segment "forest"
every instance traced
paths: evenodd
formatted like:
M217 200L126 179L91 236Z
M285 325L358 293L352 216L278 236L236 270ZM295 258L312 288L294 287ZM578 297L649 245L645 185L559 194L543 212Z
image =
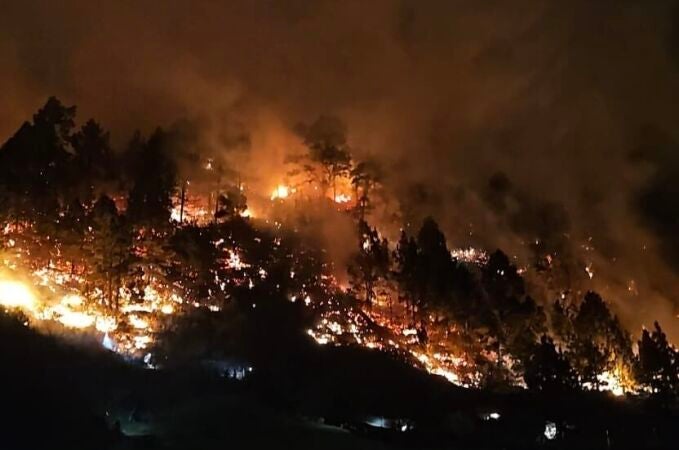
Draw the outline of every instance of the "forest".
M323 117L299 133L309 153L294 161L292 173L304 180L295 187L278 188L270 201L283 203L282 198L312 186L323 195L304 199L320 208L339 208L354 221L356 240L346 268L349 283L342 287L335 278L337 262L324 258L323 242L300 229L299 222L310 222L314 217L288 214L288 222L249 217L245 188L224 168L213 169L210 157L194 154L179 130L156 130L147 138L137 132L122 152L111 149L109 133L93 119L76 127L76 107L67 107L53 97L0 148L0 188L3 252L21 258L26 270L58 273L66 287L75 287L83 300L113 318L140 305L141 312L151 290L161 289L160 296L178 295L186 304L208 305L219 312L237 302L242 289L261 291L260 297L295 298L313 304L308 318L334 313L331 302L353 310L371 327L385 328L422 348L443 346L454 363L457 383L477 386L524 385L532 389L587 388L674 395L679 387L679 360L675 347L667 341L659 323L635 336L624 329L607 302L595 292L587 292L580 298L533 299L520 269L501 250L460 252L450 245L434 218L425 218L419 227L403 228L398 240L390 242L366 220L380 186L380 168L369 162L354 162L337 118ZM207 185L206 208L197 220L189 217L192 208L186 194L188 183ZM337 202L339 183L351 184L347 202ZM178 323L159 323L159 331L170 332ZM330 339L342 341L325 327ZM377 341L384 350L398 349Z
M648 400L670 408L679 393L679 351L669 340L657 320L649 329L627 330L608 301L594 291L563 285L551 290L535 289L535 276L558 281L556 257L549 253L525 264L500 249L457 248L432 216L414 223L394 214L389 225L374 212L385 205L384 169L373 161L355 161L346 138L348 131L339 119L325 115L295 131L307 152L290 159L287 180L273 182L273 194L250 191L244 175L220 160L219 155L195 151L190 130L180 125L143 135L136 132L122 149L113 149L109 132L95 120L76 123L76 109L52 97L0 147L0 303L23 324L50 335L82 334L135 365L160 370L207 362L231 378L264 371L286 380L298 365L294 350L311 346L365 349L376 358L413 368L460 387L497 393L528 392L552 396L595 391L606 395ZM319 227L339 219L351 224L348 258L334 261Z

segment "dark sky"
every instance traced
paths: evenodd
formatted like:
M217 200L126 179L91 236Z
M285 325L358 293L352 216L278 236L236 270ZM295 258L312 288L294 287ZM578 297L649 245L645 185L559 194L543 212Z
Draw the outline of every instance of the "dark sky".
M436 214L455 243L502 247L527 259L527 242L539 237L579 265L591 263L596 274L591 285L617 304L619 313L632 325L647 324L653 315L672 322L679 261L679 155L676 144L679 106L679 9L675 1L569 1L495 0L359 1L292 0L280 1L42 1L7 2L0 18L0 138L5 139L52 94L79 108L79 118L97 117L120 143L136 128L147 130L185 117L198 122L207 145L226 151L243 143L233 136L247 135L249 143L240 164L265 186L280 171L282 157L298 144L291 127L322 114L334 114L347 122L350 142L359 155L371 155L390 168L389 189L402 200L414 195L417 215ZM506 183L490 188L488 180L497 173ZM633 279L638 295L626 290ZM583 241L597 250L583 250Z

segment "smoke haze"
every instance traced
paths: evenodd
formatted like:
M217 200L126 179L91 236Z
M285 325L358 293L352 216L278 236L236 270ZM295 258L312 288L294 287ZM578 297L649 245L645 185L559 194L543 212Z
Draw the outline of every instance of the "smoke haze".
M679 285L679 208L677 122L679 107L679 9L674 1L446 1L244 1L84 2L10 1L0 17L0 140L6 140L51 94L78 107L79 122L93 116L112 132L115 145L122 146L136 128L148 131L186 119L197 126L201 148L223 156L244 175L244 181L265 196L286 171L282 161L302 148L293 127L327 113L341 118L347 125L349 142L358 158L375 158L384 167L386 188L406 222L432 214L444 227L452 246L502 247L521 264L530 261L536 249L558 253L573 270L573 283L601 292L631 328L650 324L657 316L675 339L679 339L674 295ZM590 280L584 270L589 264L595 276Z

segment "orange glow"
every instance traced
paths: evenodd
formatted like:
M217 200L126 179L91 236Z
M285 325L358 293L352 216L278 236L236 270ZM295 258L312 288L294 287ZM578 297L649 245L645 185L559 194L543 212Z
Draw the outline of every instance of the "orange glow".
M291 191L289 187L281 184L276 187L273 191L271 195L271 200L281 199L285 199L289 197Z

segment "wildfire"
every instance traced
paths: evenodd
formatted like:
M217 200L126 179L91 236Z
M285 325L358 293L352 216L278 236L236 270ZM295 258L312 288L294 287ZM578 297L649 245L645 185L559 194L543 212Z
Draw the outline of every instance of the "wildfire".
M0 305L11 308L19 308L31 311L35 309L36 305L36 298L28 287L24 284L20 282L7 280L0 280Z
M207 201L203 197L196 195L187 195L182 208L182 199L177 195L173 200L173 205L171 211L171 220L175 222L184 222L200 224L205 224L211 219L212 215L208 207Z
M29 249L22 249L22 239L10 241L13 254L3 261L5 266L27 277L12 276L0 279L0 305L9 308L21 308L35 320L56 321L65 327L96 333L105 348L146 361L150 347L170 316L183 313L192 308L205 308L213 312L222 310L218 304L202 304L178 283L163 282L152 274L144 277L144 289L122 286L115 291L115 306L101 290L88 288L87 275L79 275L67 261L52 261L39 268L31 266ZM478 385L482 377L472 358L450 341L448 334L456 333L454 329L437 327L434 318L423 318L423 323L415 323L408 311L388 294L379 294L370 306L342 303L338 297L344 297L340 284L333 276L318 273L317 280L323 291L314 290L317 286L302 285L289 294L289 300L313 311L318 322L306 333L320 345L352 345L397 354L414 365L432 374L441 376L453 384L466 387ZM246 259L249 253L226 235L212 242L219 253L219 267L229 275L214 274L216 288L227 294L224 286L231 285L254 288L255 284L272 277L268 267L259 267L255 261ZM617 396L636 391L630 377L617 368L599 374L595 384L582 383L582 388L606 391ZM483 250L470 247L450 250L451 256L460 262L477 265L486 264L490 256ZM209 214L199 204L188 197L183 209L183 220L193 221ZM272 191L271 200L284 200L297 191L281 183ZM341 193L334 196L325 194L324 201L333 200L337 205L352 202L352 196ZM289 274L292 285L305 275L304 271L291 269ZM21 235L21 231L6 225L2 232ZM367 238L362 244L363 250L370 251L371 241ZM177 222L182 214L177 204L173 213ZM589 263L584 269L590 278L595 275ZM251 217L252 211L246 208L240 216ZM512 364L506 355L502 360L510 369ZM278 237L274 244L279 247L282 241ZM275 222L276 229L281 229L281 223ZM258 303L252 303L252 308L257 308Z
M116 330L117 326L116 318L109 316L100 316L96 318L95 326L97 330L104 333L108 333Z
M350 195L342 194L337 194L334 199L335 203L342 204L348 203L351 202L352 199Z
M19 281L19 263L28 263L20 258L22 252L18 252L16 260L5 259L1 262L9 269L0 280L0 304L6 308L19 309L30 316L33 324L42 321L54 321L69 329L104 333L102 344L106 349L133 356L142 356L138 353L153 342L154 325L161 315L175 314L177 310L174 305L181 304L185 301L174 287L164 285L152 277L143 291L142 301L133 301L133 294L127 287L121 287L117 295L121 305L115 314L102 301L103 292L96 288L86 298L79 293L84 291L86 279L56 266L51 263L47 266L32 271L25 281ZM124 322L132 328L119 326ZM36 290L29 288L30 285L37 286Z
M129 317L129 321L131 325L135 328L140 329L145 329L149 327L148 321L147 321L136 315L130 315Z
M294 190L291 190L288 186L280 184L273 191L271 195L271 200L275 200L280 199L282 200L288 198L291 192L294 192Z
M231 269L238 270L242 270L250 267L249 264L243 262L239 254L233 251L228 252L229 256L226 262L226 266Z
M488 260L488 254L483 250L481 250L471 247L467 248L463 248L455 249L451 250L451 256L458 261L480 265L485 264Z
M86 313L72 310L66 306L60 304L49 310L52 315L52 318L58 321L68 328L86 328L90 327L95 323L96 319L95 317Z
M601 383L600 391L610 391L613 395L618 396L623 396L628 389L624 386L620 378L614 373L606 371L597 376L598 381Z

